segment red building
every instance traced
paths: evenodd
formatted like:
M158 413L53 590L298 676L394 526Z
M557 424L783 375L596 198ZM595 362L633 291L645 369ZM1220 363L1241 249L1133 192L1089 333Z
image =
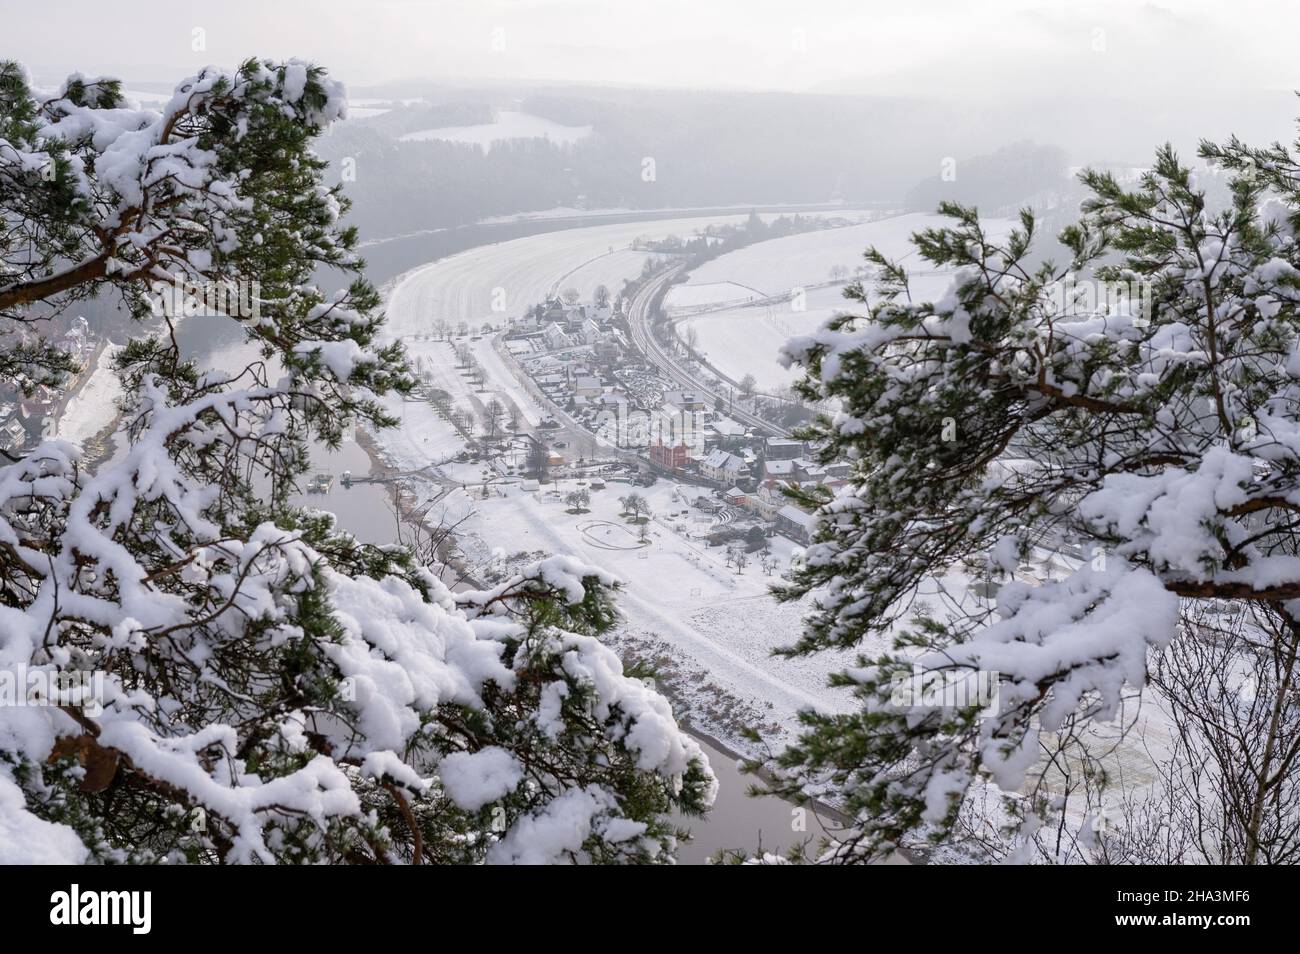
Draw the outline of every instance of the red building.
M648 452L651 461L660 466L674 470L682 470L690 459L690 450L686 444L682 443L672 446L667 446L661 443L655 442L649 445Z

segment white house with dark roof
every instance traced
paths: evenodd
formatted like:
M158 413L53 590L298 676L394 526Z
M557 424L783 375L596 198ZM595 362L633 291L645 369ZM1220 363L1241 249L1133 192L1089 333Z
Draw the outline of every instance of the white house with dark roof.
M739 457L724 450L717 449L711 452L700 461L700 469L704 477L729 485L733 484L743 475L747 474L748 468L744 461Z

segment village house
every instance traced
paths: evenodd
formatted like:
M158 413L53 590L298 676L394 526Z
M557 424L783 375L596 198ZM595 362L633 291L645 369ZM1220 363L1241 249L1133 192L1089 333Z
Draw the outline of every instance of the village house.
M718 416L707 425L708 430L712 432L711 439L717 444L732 449L745 438L747 431L744 425L725 416Z
M567 321L568 315L568 310L562 300L558 298L552 298L547 301L542 308L541 318L543 323L558 322L563 322Z
M836 462L826 465L819 464L804 458L794 460L794 478L802 485L821 485L832 487L842 484L849 475L851 468L847 462Z
M687 463L703 455L703 427L700 413L681 404L665 401L652 416L650 423L650 442L653 459L655 445L672 451L672 459L679 460L680 464L666 465L678 469Z
M608 332L601 335L592 345L594 357L599 361L606 363L611 363L619 360L627 349L622 342L621 335L613 332Z
M521 316L508 319L508 334L526 334L539 328L542 319L533 309L529 309Z
M748 469L741 458L724 450L719 449L711 452L700 461L700 469L703 476L708 479L717 481L722 484L727 485L735 484L742 475L748 476Z
M690 411L670 402L666 402L651 415L648 452L652 461L664 467L674 470L680 470L702 453L702 428L698 413Z
M776 528L779 533L798 543L807 544L811 542L815 519L813 515L802 510L791 504L787 504L779 509L776 514Z
M763 475L763 482L768 484L787 483L797 480L795 459L773 459L769 458L764 462Z
M804 456L806 451L804 442L798 440L786 438L768 438L765 447L765 457L766 461L781 460L792 460Z
M744 506L762 520L769 522L774 521L780 508L788 503L787 498L782 494L763 484L754 492L747 495Z
M7 451L11 454L15 454L27 445L27 430L12 407L8 412L4 412L3 422L0 426L0 450Z
M683 470L691 459L689 447L684 443L668 444L657 437L647 446L647 452L651 461L659 466L672 470Z
M572 389L574 396L590 400L601 396L604 389L603 383L599 377L590 376L575 378Z
M575 337L581 337L583 326L587 322L586 307L581 305L566 306L564 322L566 332Z
M748 498L746 492L737 487L733 487L723 492L723 500L730 506L741 508L746 506Z
M804 458L798 458L793 461L796 479L801 483L821 483L827 478L825 467Z
M546 348L553 350L557 350L573 346L568 335L558 323L552 322L542 332L542 340Z
M690 390L668 390L663 393L662 401L666 404L670 404L683 410L697 413L707 410L707 406L705 400L698 392Z
M51 408L53 392L41 385L35 392L37 396L21 400L14 419L20 421L25 430L29 444L39 443L44 437L44 430Z

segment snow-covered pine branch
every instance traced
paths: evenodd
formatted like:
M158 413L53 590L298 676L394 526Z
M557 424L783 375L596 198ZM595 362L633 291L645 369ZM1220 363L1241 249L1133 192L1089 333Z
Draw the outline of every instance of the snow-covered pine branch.
M567 561L542 563L488 598L457 598L404 548L361 546L328 517L287 505L311 439L335 440L357 418L383 425L376 396L411 386L400 348L378 346L378 295L362 280L328 298L309 283L320 265L356 269L355 236L339 222L345 199L322 183L323 163L309 151L310 140L343 111L343 90L315 65L250 61L234 72L209 69L182 83L162 114L127 108L116 81L72 78L52 100L36 102L20 67L0 64L0 321L40 324L34 304L60 306L107 286L138 310L153 279L261 282L260 314L243 327L286 374L271 381L262 362L238 372L201 371L183 360L169 336L134 338L118 356L129 449L92 475L69 444L49 440L0 469L0 678L25 697L33 673L51 689L40 699L0 707L0 861L401 862L669 861L676 837L666 813L708 809L716 786L700 748L679 730L667 704L597 640L613 619L612 580ZM0 367L52 379L62 371L37 353L9 350ZM103 681L91 699L80 685L60 690L59 673L95 674Z
M818 500L819 531L785 598L818 591L818 604L792 654L859 646L866 657L839 681L862 701L851 714L806 713L803 740L775 761L776 788L791 794L829 779L860 824L833 857L859 861L921 834L945 839L973 785L991 782L1023 807L1043 773L1047 740L1068 720L1109 720L1144 683L1148 656L1175 637L1182 598L1260 603L1300 627L1300 255L1300 174L1286 149L1254 151L1235 143L1203 147L1203 156L1230 169L1230 204L1212 211L1189 169L1166 147L1132 190L1101 172L1082 175L1092 193L1079 223L1061 234L1071 262L1030 264L1036 221L1027 211L1008 239L990 239L973 209L945 205L955 224L912 237L925 261L957 272L950 291L937 302L912 300L905 268L869 252L882 280L874 291L857 284L846 293L863 307L788 345L788 359L806 369L803 393L840 409L811 428L824 460L852 460L853 478L832 500ZM997 674L997 710L980 714L981 704L930 708L910 705L895 691L915 670L961 678ZM944 577L965 596L957 608L942 606L930 581ZM1027 558L1050 567L1035 586L1012 578ZM1138 290L1099 307L1098 282ZM1000 585L992 601L972 591Z

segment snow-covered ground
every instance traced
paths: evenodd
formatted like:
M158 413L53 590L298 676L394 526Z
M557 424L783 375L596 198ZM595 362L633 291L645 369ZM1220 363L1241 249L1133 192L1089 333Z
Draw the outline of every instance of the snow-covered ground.
M773 738L786 738L800 708L845 709L852 701L846 693L826 688L828 674L853 663L852 653L828 654L793 661L773 659L770 651L796 638L806 604L778 605L767 590L787 570L796 546L780 536L770 540L778 565L774 575L766 576L755 557L741 574L727 564L724 549L704 543L713 518L688 505L701 490L664 480L649 488L636 488L650 503L653 513L647 544L639 541L639 528L621 517L619 501L631 488L616 483L591 494L590 513L569 513L563 496L579 485L562 480L559 489L529 494L518 484L499 486L485 499L474 485L446 496L431 510L431 519L455 523L469 515L456 534L468 561L482 567L511 554L538 551L571 555L616 574L625 582L617 602L624 618L613 637L622 647L659 667L675 694L686 697L693 717L732 745L742 745L737 732L758 717L760 729ZM740 707L732 713L718 703L720 698Z
M484 336L480 340L468 342L485 376L482 387L477 387L456 361L454 342L424 338L408 338L405 342L412 366L418 375L432 387L449 393L451 407L465 409L477 416L476 430L481 433L484 420L484 409L495 397L507 410L511 405L519 411L521 422L533 428L548 414L518 381L493 346L492 336ZM431 464L444 464L465 448L465 441L452 425L425 399L415 396L403 398L397 394L383 398L386 408L400 420L400 427L379 434L380 447L389 463L403 470L416 470Z
M452 425L429 403L414 397L405 399L397 395L388 395L384 400L386 409L400 420L399 426L382 432L379 436L381 449L387 462L402 470L414 470L446 461L464 449L464 440Z
M488 320L497 323L544 299L556 287L576 287L585 294L602 282L617 293L624 278L638 275L644 254L630 252L629 245L640 236L652 239L675 235L688 236L709 223L741 223L746 216L737 214L615 224L563 230L511 240L462 252L403 274L387 296L388 333L400 336L430 333L433 321L441 317L454 325L463 320L475 327Z
M806 288L832 280L831 269L839 267L851 276L864 265L863 252L873 244L889 256L908 262L914 257L909 239L912 234L924 228L952 223L947 219L932 214L910 213L881 219L854 226L801 233L754 244L723 255L694 270L686 283L671 290L665 302L669 312L686 307L787 295L796 287Z
M620 292L626 280L639 275L646 260L653 257L652 253L637 250L616 248L585 262L564 276L558 277L554 284L556 290L561 292L569 288L576 289L584 302L591 300L596 287L603 284L614 296Z
M57 437L79 445L97 435L111 424L117 413L116 402L121 394L120 382L111 367L112 358L120 348L110 345L103 349L95 366L86 382L68 402L64 411L57 421Z
M445 140L478 145L489 151L495 142L513 139L544 138L558 144L571 144L592 134L592 126L566 126L545 118L522 112L500 110L494 123L422 130L402 135L401 141Z
M781 348L790 338L814 332L836 313L847 309L852 304L843 298L843 286L836 285L807 291L802 312L793 310L789 301L732 308L684 319L678 327L678 335L685 334L688 327L694 329L698 338L698 348L707 362L737 382L747 374L753 375L760 390L770 392L793 383L800 373L797 369L787 369L780 364L778 358Z
M691 315L680 323L679 335L692 327L698 337L699 347L708 362L735 381L753 373L760 390L774 390L793 383L800 373L783 367L778 360L780 349L792 337L811 333L837 313L853 309L854 303L843 299L843 282L831 284L831 270L839 266L852 275L863 263L862 254L871 244L916 270L912 277L913 296L921 300L938 298L950 284L952 276L923 270L907 239L918 230L952 222L939 216L918 213L898 216L856 226L795 235L752 245L716 258L693 271L687 283L673 287L665 299L669 314ZM991 235L1004 235L1012 223L1006 220L988 220L985 224ZM694 311L716 305L716 310Z

